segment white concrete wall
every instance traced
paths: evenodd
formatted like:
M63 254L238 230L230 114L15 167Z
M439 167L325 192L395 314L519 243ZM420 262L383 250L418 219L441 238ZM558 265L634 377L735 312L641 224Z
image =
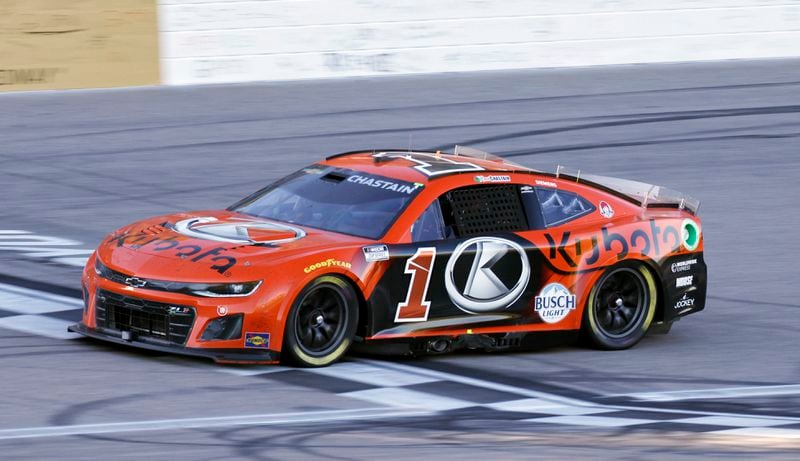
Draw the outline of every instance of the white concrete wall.
M164 84L190 84L414 73L727 59L800 56L800 0L343 0L159 0L162 78Z

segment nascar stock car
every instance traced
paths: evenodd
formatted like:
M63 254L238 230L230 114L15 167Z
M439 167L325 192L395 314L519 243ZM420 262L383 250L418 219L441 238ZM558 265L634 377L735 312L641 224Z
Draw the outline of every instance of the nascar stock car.
M85 305L82 321L69 329L93 338L145 348L208 357L227 363L277 363L281 360L302 366L324 366L337 361L354 342L409 354L442 353L461 348L500 350L536 343L537 333L558 331L580 333L590 345L611 350L632 347L652 328L667 330L674 320L705 308L706 270L697 201L680 193L638 182L569 172L560 168L554 173L539 172L471 148L457 147L453 155L439 152L363 151L338 154L293 173L224 210L191 212L151 218L122 228L105 238L87 262L82 282Z

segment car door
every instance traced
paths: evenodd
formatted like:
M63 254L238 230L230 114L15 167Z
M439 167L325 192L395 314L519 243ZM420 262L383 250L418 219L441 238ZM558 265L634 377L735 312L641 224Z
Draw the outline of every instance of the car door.
M519 233L531 231L523 199L524 184L478 184L453 189L434 200L415 222L411 230L411 244L388 245L389 257L388 267L370 298L371 310L370 329L373 335L406 335L433 329L499 327L509 327L541 322L531 303L539 289L540 274L543 263L543 254Z

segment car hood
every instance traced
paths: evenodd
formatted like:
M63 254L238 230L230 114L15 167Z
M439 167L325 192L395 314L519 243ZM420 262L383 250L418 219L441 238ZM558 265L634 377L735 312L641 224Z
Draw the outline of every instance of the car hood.
M103 241L98 249L98 256L103 263L115 270L140 277L167 280L196 281L241 281L257 278L261 269L274 266L299 255L305 255L331 248L362 245L371 242L366 239L263 219L226 211L202 211L155 217L137 222L118 230Z

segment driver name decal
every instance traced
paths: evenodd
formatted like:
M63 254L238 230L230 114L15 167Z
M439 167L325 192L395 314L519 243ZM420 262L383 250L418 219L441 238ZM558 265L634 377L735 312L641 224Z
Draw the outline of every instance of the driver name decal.
M400 192L398 193L412 194L419 188L419 184L415 184L411 185L394 182L382 179L378 179L367 176L357 175L352 175L347 178L348 182L354 183L386 190Z

